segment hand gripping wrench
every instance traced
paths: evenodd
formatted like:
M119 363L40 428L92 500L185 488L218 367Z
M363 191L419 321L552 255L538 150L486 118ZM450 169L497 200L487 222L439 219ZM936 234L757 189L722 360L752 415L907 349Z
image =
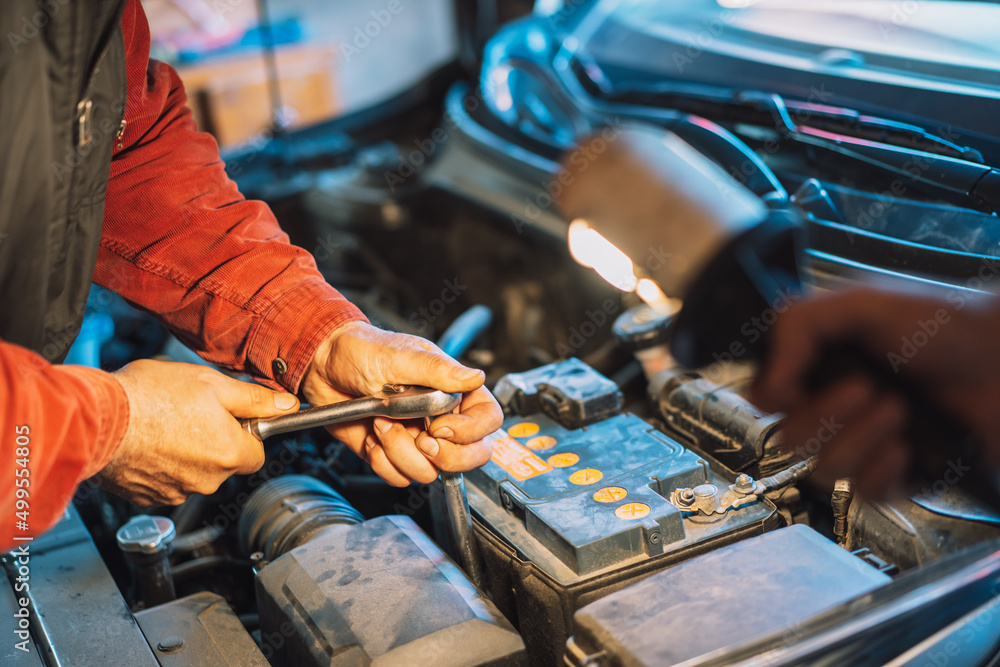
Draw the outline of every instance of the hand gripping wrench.
M424 387L388 384L383 386L382 391L368 397L344 401L325 406L312 407L292 414L272 418L242 420L243 427L250 434L262 441L271 436L312 427L323 426L377 416L395 419L427 418L449 413L461 403L461 395L448 393Z

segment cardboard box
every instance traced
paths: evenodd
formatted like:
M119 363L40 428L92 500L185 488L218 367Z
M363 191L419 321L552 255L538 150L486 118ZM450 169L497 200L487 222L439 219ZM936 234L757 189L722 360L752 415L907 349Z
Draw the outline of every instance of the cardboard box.
M208 62L178 67L177 71L184 82L199 129L212 133L222 147L229 147L250 140L268 130L273 119L264 53L256 52L215 59ZM291 119L290 127L314 124L337 115L339 110L335 86L335 47L331 45L300 45L277 48L276 56L281 102L285 115Z

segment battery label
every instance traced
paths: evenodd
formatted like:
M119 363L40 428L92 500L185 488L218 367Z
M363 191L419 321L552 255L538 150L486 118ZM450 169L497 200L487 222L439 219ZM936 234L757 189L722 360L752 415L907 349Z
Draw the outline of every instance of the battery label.
M484 439L492 445L492 461L517 480L523 481L554 470L551 466L535 454L511 438L505 431L501 429Z

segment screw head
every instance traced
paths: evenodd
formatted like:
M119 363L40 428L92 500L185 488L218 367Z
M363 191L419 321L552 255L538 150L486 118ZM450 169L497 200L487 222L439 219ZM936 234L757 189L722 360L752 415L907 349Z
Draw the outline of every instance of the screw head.
M648 540L650 544L659 544L662 538L661 533L657 532L653 532L648 535Z

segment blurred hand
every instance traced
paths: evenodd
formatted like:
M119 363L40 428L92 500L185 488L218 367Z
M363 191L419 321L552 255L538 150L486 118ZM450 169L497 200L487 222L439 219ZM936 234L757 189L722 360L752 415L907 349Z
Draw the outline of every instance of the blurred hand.
M325 405L376 393L386 384L422 385L450 393L464 393L458 413L436 417L425 431L424 420L396 421L380 417L331 426L327 429L369 463L377 474L392 486L405 486L412 482L431 483L441 471L462 472L483 466L491 457L491 447L481 439L499 429L503 417L501 409L484 384L484 372L464 366L445 354L431 342L415 336L384 331L363 322L351 322L339 328L320 346L302 383L302 393L311 405Z
M266 418L295 411L300 403L292 394L274 392L264 387L236 380L205 366L179 363L142 360L131 363L114 374L128 396L130 411L129 425L121 445L108 465L99 472L98 481L103 488L140 505L180 504L192 493L211 494L232 474L249 474L259 469L265 460L261 442L243 430L237 418Z
M788 414L783 433L786 447L809 455L818 453L820 465L814 477L820 483L829 486L838 478L850 477L861 494L874 501L897 493L909 466L910 451L903 434L908 408L900 396L878 390L872 382L861 376L847 377L814 396L808 396L802 383L823 344L844 339L857 340L889 367L923 388L930 400L937 401L974 431L984 443L986 461L995 465L1000 461L1000 302L995 297L977 298L956 291L944 297L900 293L870 289L821 296L795 305L779 317L771 335L769 363L763 368L753 387L751 398L763 410Z

